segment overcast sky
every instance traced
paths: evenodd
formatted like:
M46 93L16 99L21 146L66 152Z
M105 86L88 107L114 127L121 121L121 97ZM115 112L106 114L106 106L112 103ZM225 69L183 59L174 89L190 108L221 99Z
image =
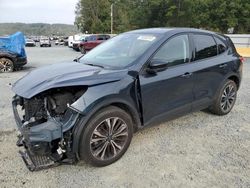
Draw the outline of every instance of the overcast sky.
M0 0L0 23L11 22L35 23L39 22L40 23L57 23L74 24L75 15L74 13L76 2L77 4L78 0Z

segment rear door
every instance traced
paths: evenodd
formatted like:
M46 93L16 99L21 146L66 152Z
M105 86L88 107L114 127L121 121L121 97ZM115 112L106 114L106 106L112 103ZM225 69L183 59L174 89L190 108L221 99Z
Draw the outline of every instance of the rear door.
M197 110L205 108L209 106L213 100L214 97L217 90L220 86L225 77L228 72L228 61L227 56L225 52L227 51L227 46L221 38L208 34L199 33L199 34L194 33L191 36L193 43L193 52L194 56L192 64L193 64L195 85L194 86L194 97L193 110Z
M179 115L191 111L191 106L193 99L193 91L194 82L192 73L192 69L189 64L190 60L191 50L190 52L189 38L188 34L182 34L184 35L179 35L172 38L167 41L152 58L151 61L152 63L154 60L168 64L168 68L165 70L159 71L154 74L152 74L146 71L141 74L140 77L141 93L143 112L144 124L148 124L155 120L158 120L170 118L174 115L178 114Z

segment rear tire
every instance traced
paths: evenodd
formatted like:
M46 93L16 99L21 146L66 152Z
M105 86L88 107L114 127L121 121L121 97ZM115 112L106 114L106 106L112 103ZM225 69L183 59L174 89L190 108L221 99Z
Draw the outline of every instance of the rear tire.
M218 93L214 102L210 109L211 112L217 115L225 115L229 113L232 109L236 101L237 95L237 86L235 82L231 80L227 80L223 85L219 92Z
M119 108L114 106L110 106L101 110L94 115L88 122L82 132L79 146L79 152L80 158L86 162L95 166L105 166L115 162L116 161L121 158L128 148L130 144L133 134L133 123L130 115L123 110Z

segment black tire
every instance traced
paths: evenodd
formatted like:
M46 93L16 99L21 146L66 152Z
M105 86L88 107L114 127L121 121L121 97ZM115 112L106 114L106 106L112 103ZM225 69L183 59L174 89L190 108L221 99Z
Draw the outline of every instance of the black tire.
M14 70L14 64L12 60L8 58L3 57L1 58L0 59L0 72L5 73L3 72L7 73L15 71Z
M226 81L223 85L220 90L217 94L216 98L213 104L210 109L211 112L217 115L225 115L229 113L232 109L235 103L237 96L237 86L235 82L231 80L226 80Z
M81 135L81 138L79 146L79 155L81 159L90 164L94 166L99 166L99 167L108 165L116 161L121 158L128 148L130 144L133 134L133 123L130 115L123 110L117 107L113 106L108 107L103 109L96 113L88 122L85 126ZM109 131L108 127L112 127L111 136L107 136Z
M80 50L82 54L86 54L86 51L84 47L80 47Z

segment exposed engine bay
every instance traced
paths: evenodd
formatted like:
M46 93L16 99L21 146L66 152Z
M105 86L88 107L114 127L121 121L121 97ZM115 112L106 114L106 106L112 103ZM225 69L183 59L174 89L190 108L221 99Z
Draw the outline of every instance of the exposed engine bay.
M15 95L13 102L13 108L19 130L21 134L17 143L18 146L24 146L26 152L20 152L24 161L29 169L33 171L43 169L50 166L57 165L61 162L68 162L73 163L75 159L71 151L72 137L72 131L71 129L72 125L76 123L79 114L70 108L70 105L79 99L83 95L87 88L81 87L56 88L41 93L35 96L30 99L26 99ZM22 108L18 111L18 106Z
M80 97L84 92L85 91L81 89L76 87L76 88L72 87L74 88L59 88L50 90L40 94L30 99L23 99L23 103L20 105L24 108L25 113L23 118L25 122L29 121L31 126L34 125L42 123L46 121L47 121L48 117L59 118L59 119L63 117L65 113L69 106L70 105L78 99L80 98Z

